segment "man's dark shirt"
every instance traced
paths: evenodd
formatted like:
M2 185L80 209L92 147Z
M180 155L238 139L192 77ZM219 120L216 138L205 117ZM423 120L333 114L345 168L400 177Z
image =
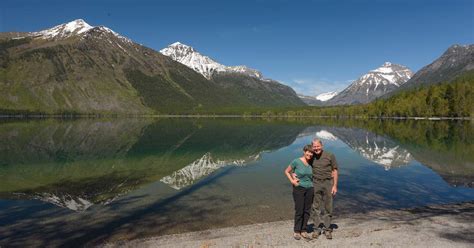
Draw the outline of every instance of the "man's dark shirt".
M335 156L331 153L323 150L323 151L318 155L314 153L312 164L313 169L313 179L319 180L330 179L332 178L332 170L337 169L338 169L337 161L336 160Z

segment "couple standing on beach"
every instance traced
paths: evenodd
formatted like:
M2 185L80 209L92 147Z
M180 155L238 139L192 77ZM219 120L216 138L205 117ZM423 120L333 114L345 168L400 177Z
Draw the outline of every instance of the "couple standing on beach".
M285 171L286 175L293 186L293 197L295 204L294 238L298 240L302 237L306 239L316 239L324 232L327 239L332 239L332 232L331 219L333 211L333 197L337 194L338 171L338 166L334 155L327 151L323 150L322 140L314 139L311 145L306 145L303 149L304 152L303 156L292 161ZM311 215L314 225L314 230L311 236L308 234L307 225Z

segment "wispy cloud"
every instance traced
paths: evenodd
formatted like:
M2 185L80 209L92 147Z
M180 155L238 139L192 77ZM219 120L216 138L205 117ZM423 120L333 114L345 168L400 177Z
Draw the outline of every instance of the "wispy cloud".
M322 93L330 92L332 91L336 91L340 92L341 91L353 82L353 80L344 80L340 81L334 80L330 80L326 78L313 79L309 78L297 78L292 80L289 82L283 82L291 87L299 94L311 96L316 96Z

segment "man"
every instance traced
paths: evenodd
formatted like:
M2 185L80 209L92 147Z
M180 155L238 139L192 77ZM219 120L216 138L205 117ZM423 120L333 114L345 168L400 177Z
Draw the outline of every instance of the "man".
M331 220L333 212L333 197L337 194L338 172L338 165L335 156L330 152L323 150L323 146L322 141L318 139L314 139L312 142L312 146L314 154L312 165L313 174L314 198L312 208L312 217L315 229L313 233L313 238L318 238L323 230L327 239L332 239L332 233Z

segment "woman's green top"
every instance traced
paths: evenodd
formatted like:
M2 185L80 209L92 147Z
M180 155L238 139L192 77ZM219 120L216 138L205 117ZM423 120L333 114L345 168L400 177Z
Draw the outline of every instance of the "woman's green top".
M305 165L303 161L299 158L295 159L295 161L294 159L290 165L292 169L293 172L296 173L297 177L299 180L299 186L306 188L310 188L313 187L312 180L312 167L309 165Z

